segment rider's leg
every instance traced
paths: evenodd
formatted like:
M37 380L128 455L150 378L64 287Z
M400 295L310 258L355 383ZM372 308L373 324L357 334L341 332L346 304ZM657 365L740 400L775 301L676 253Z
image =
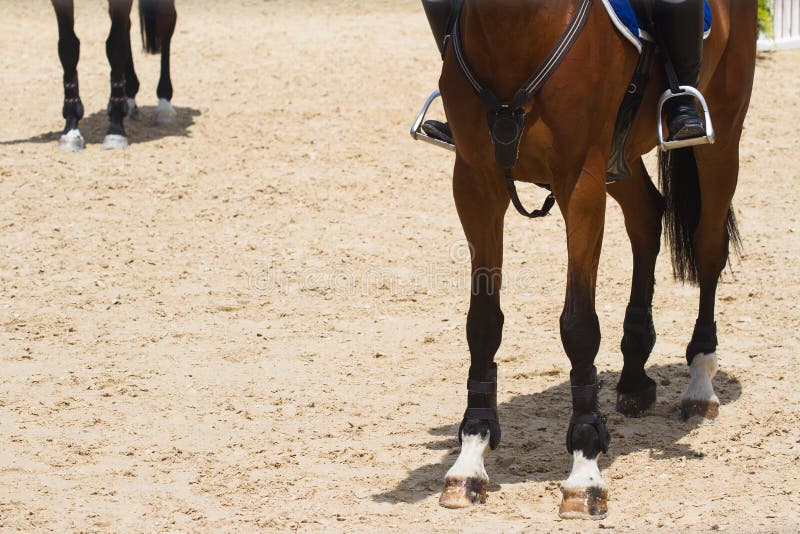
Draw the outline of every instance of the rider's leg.
M704 0L656 0L654 6L654 17L657 30L662 37L663 43L674 66L680 85L697 86L701 63L704 23ZM688 96L671 99L666 105L668 127L673 141L705 136L704 124L699 115L694 97Z
M432 31L438 47L443 57L444 51L445 38L449 31L452 24L456 9L454 4L456 0L421 0Z

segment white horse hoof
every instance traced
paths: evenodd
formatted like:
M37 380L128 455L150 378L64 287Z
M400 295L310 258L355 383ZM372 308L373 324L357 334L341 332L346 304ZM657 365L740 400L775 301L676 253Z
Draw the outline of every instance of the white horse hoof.
M599 470L596 457L589 459L584 456L582 450L573 452L573 466L570 476L562 485L562 500L559 510L559 516L563 519L580 519L597 520L606 518L608 510L608 490Z
M177 112L168 100L164 99L160 99L156 109L156 124L170 124L174 123L177 116Z
M126 149L129 145L127 138L125 136L116 134L107 134L102 145L104 149Z
M563 519L598 520L604 519L607 515L608 490L603 487L592 486L584 488L562 488L562 501L559 510L559 516Z
M59 142L59 148L65 151L76 152L82 150L85 146L84 139L78 129L73 129L60 137Z
M134 98L128 98L127 101L129 110L127 118L133 121L139 121L140 117L139 109Z
M447 473L445 477L445 486L439 501L441 506L452 509L463 508L485 503L489 479L484 466L484 458L490 449L490 437L487 432L487 436L462 434L462 442L461 451L457 460Z
M702 422L712 422L718 417L720 402L714 391L712 380L716 374L718 369L717 357L715 353L705 354L696 354L690 367L690 382L681 400L681 416L684 421L688 421L693 418L700 418Z
M484 504L486 500L488 483L488 480L474 477L467 478L447 478L445 482L445 486L440 498L440 505L449 509L456 509L470 507L476 504Z

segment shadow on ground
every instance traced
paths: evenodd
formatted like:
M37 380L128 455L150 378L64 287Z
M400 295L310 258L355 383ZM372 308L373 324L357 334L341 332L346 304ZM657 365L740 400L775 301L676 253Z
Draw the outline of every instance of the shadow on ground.
M156 106L139 106L140 119L135 121L126 119L124 124L131 145L159 140L168 137L191 137L190 128L195 124L195 117L202 115L199 110L187 107L175 107L177 115L173 123L160 125L155 123ZM109 125L108 116L105 110L101 110L84 117L78 125L87 145L94 144L102 144ZM44 133L24 139L0 141L0 145L15 145L31 143L37 144L46 143L51 143L56 147L62 131L58 130Z
M499 484L523 483L527 481L562 481L567 475L571 464L566 450L565 439L568 421L571 414L570 385L568 380L538 393L516 396L498 407L503 433L501 446L487 456L485 464L491 480L489 490L499 490ZM648 414L641 418L626 418L614 411L616 398L615 387L620 373L604 372L599 377L604 386L600 394L601 409L610 417L608 425L612 438L609 454L601 458L600 467L605 469L619 458L641 451L648 451L653 460L684 457L688 461L701 459L703 455L684 443L679 443L697 424L680 421L679 399L689 379L689 370L685 364L648 367L647 372L658 384L658 400ZM428 429L431 435L447 437L421 444L426 448L447 451L439 463L424 465L409 472L407 477L393 489L373 496L376 502L418 502L441 491L444 475L457 457L459 446L457 438L459 420L450 425ZM721 370L713 381L722 407L741 397L742 388L739 379Z

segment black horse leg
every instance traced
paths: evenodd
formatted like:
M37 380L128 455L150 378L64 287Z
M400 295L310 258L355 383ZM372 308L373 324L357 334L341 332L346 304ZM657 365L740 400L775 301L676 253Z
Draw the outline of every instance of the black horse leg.
M626 180L608 185L608 191L622 208L633 255L633 272L630 298L624 321L624 336L621 343L624 365L617 388L617 410L630 418L641 416L656 401L656 384L645 372L645 365L655 344L656 336L651 310L653 295L655 266L660 247L663 199L649 177L643 163L640 159L631 168L631 176Z
M603 176L606 162L602 161L592 165L586 164L573 189L553 187L566 222L568 257L568 272L565 304L560 320L562 344L571 364L570 377L573 409L566 439L567 451L574 456L571 475L562 485L563 497L559 514L566 518L602 518L606 515L607 489L600 473L597 461L600 454L607 451L610 438L598 405L599 386L594 361L600 346L600 328L595 309L595 293L597 273L603 236L606 192Z
M176 24L177 16L174 0L159 0L158 7L156 29L161 46L161 66L159 83L157 89L157 94L159 101L156 114L157 123L165 124L173 122L177 114L171 103L173 95L173 88L170 73L170 57L171 41Z
M123 122L128 113L128 104L126 94L126 79L125 75L130 61L130 15L132 0L109 0L109 12L111 20L111 29L106 44L106 51L111 69L111 92L108 106L109 128L103 146L107 148L126 148L128 144Z
M170 74L170 49L177 18L174 0L139 0L139 9L142 33L142 39L145 51L152 54L161 53L161 69L159 83L157 88L158 104L156 111L156 122L161 124L173 122L176 114L171 102L173 91Z
M445 476L445 487L440 500L442 505L451 509L485 501L488 479L483 460L489 449L495 449L500 441L500 426L497 411L497 368L493 361L500 344L504 317L499 304L501 279L503 219L509 200L500 180L492 176L483 176L457 157L453 185L457 209L470 248L472 261L471 297L467 321L467 339L471 357L468 384L467 406L459 430L461 454Z
M77 66L80 52L80 42L74 31L74 9L72 0L52 0L57 19L59 32L58 51L63 70L64 101L62 109L62 114L66 122L58 145L63 149L73 151L81 150L84 146L84 141L78 129L78 123L83 118L84 110L79 94Z

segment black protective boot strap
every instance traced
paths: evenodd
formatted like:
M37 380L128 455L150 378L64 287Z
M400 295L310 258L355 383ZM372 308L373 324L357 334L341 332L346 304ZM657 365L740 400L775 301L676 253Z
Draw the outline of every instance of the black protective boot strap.
M482 381L471 379L467 380L468 402L458 432L459 443L462 441L462 434L468 419L488 422L490 434L490 446L493 450L500 444L501 432L497 407L497 365L493 363L488 372L489 381Z
M593 367L589 378L590 384L571 386L573 412L567 434L566 444L569 454L573 453L573 435L576 425L591 425L597 433L601 450L606 453L611 438L606 426L606 417L599 412L598 405L598 395L603 383L597 381L597 369ZM571 374L571 382L575 379Z
M597 383L580 386L571 386L572 399L575 401L589 402L590 403L594 401L596 397L596 393L600 390L600 385Z
M589 425L593 427L597 433L599 441L600 449L603 453L607 453L610 442L610 435L606 426L607 418L598 412L589 412L591 413L573 414L571 419L567 434L566 441L567 450L571 454L575 451L572 442L573 434L576 425Z
M493 421L498 422L499 420L498 413L496 408L466 408L464 415L464 419L475 419Z
M589 413L577 414L573 414L570 420L571 424L586 424L595 425L599 422L605 423L607 420L606 416L603 415L598 412L591 412Z
M486 395L496 394L497 390L497 381L484 382L468 379L467 385L467 389L469 393L488 394Z

